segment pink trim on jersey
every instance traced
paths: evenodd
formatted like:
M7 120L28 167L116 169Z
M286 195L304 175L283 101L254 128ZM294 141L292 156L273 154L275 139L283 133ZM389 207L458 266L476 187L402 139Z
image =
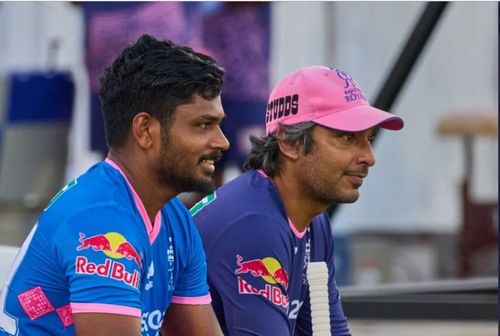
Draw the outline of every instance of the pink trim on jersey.
M288 221L288 223L292 231L295 235L296 237L300 239L301 238L304 236L307 230L307 228L302 231L303 232L298 231L289 217L287 217ZM257 169L259 170L256 170L259 174L267 178L269 178L267 174L261 169Z
M137 308L109 304L93 303L69 303L73 314L76 313L107 313L114 314L127 315L141 318L141 310Z
M211 296L212 295L208 294L207 295L198 297L185 297L173 296L171 301L172 303L183 304L191 305L202 304L210 304L212 300L211 301Z
M256 170L259 174L267 178L269 178L267 174L261 169L257 169L259 170Z
M161 210L155 215L154 225L152 224L145 208L141 200L135 190L132 186L128 179L119 166L108 157L104 161L120 172L125 179L127 183L133 194L134 200L137 208L145 225L149 238L151 245L155 240L159 233L161 225Z
M302 232L297 230L293 223L289 217L286 218L288 218L288 222L290 227L292 231L296 236L296 237L300 239L303 238L307 230L307 228L302 231Z

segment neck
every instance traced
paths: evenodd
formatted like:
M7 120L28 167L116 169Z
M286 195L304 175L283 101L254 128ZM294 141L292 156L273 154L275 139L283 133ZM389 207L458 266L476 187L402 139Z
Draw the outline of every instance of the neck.
M175 191L163 188L157 179L154 171L148 163L147 158L142 158L127 151L112 150L108 153L108 157L122 170L128 181L139 197L145 208L152 225L154 225L154 220L159 210L171 199L176 196Z
M288 216L295 227L299 232L303 232L310 224L312 219L317 215L326 210L326 205L317 202L313 200L301 191L297 183L297 179L293 177L285 171L284 172L272 178L277 190L280 195L285 207Z

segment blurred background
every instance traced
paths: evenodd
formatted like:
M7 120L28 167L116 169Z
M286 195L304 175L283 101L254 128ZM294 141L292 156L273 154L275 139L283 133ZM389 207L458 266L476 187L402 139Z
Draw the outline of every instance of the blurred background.
M226 70L223 103L227 118L223 126L232 146L219 166L219 184L236 177L249 148L248 134L263 134L266 100L272 86L284 75L302 66L321 65L339 68L351 74L363 88L371 103L403 117L406 125L401 133L382 132L375 143L377 162L363 186L359 202L330 209L336 246L337 283L343 288L344 304L355 335L409 335L408 318L416 335L496 335L498 272L498 4L494 2L463 2L441 3L408 2L0 2L0 244L5 256L12 255L22 243L45 205L62 186L105 157L106 150L97 91L99 75L126 45L145 33L191 46L196 50L212 55ZM188 205L200 195L185 194L180 196ZM1 257L0 278L11 260ZM439 324L427 324L431 320L439 320Z

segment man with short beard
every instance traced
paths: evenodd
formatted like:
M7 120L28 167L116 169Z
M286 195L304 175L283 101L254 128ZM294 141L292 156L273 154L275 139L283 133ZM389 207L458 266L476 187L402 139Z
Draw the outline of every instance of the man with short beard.
M107 143L109 150L107 158L67 185L53 199L41 215L20 251L11 274L0 296L0 335L10 335L149 336L164 335L222 335L210 303L211 299L206 280L206 261L199 234L187 210L175 196L186 191L213 192L214 163L230 145L219 127L224 116L220 96L224 71L209 57L186 47L145 35L124 50L102 76L100 91Z
M247 172L223 186L194 206L191 211L200 231L207 256L209 283L215 311L225 335L312 335L308 281L306 277L309 262L326 262L328 268L327 283L329 312L325 311L331 335L350 335L335 282L334 251L329 219L325 211L331 203L353 203L359 198L359 189L375 160L372 145L373 137L379 128L398 130L403 127L403 121L398 117L370 106L357 82L346 72L321 66L304 67L284 77L273 90L268 102L266 114L266 135L262 137L251 137L252 147L250 155L245 164Z

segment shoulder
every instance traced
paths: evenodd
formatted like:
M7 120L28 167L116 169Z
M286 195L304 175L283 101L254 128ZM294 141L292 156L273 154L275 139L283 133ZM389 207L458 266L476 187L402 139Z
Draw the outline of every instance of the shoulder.
M273 189L272 183L266 178L262 176L254 170L246 172L229 182L220 187L213 193L211 197L205 198L194 207L191 211L197 210L196 213L201 210L205 211L209 209L213 211L223 208L235 207L242 208L253 208L256 206L261 206L267 202L265 200L271 197L270 190Z
M84 208L74 213L56 227L49 225L43 226L44 222L40 224L37 246L44 246L51 252L61 269L67 274L71 274L76 270L92 263L99 264L106 261L106 256L111 260L120 259L125 256L125 260L119 260L123 265L136 263L140 267L149 243L148 235L140 218L128 209L123 208L113 203L101 204Z
M207 196L195 205L190 211L194 218L196 223L201 230L205 227L223 229L229 225L236 222L253 220L258 217L265 221L270 218L284 218L284 212L281 205L281 202L273 187L271 182L266 178L261 176L255 171L249 171L238 177L215 191L214 193Z
M85 204L81 204L76 205L68 204L66 210L59 207L45 211L40 217L40 223L58 227L87 225L94 226L109 227L107 226L125 227L125 223L139 221L140 219L132 207L123 204L113 199L101 199L95 202L89 202Z
M79 214L87 212L91 213L97 209L103 210L108 209L111 211L116 208L127 207L131 204L129 192L125 182L122 177L107 164L101 162L90 168L87 172L71 181L58 192L51 200L42 213L40 218L42 222L47 218L49 222L57 223L58 226L66 220ZM96 216L101 215L100 211Z
M139 221L130 210L118 207L116 204L111 203L109 204L100 204L79 209L78 211L72 211L64 218L58 218L56 213L49 213L48 215L40 217L36 224L36 232L33 237L32 241L33 247L45 249L43 253L47 253L51 252L62 258L70 257L76 251L90 247L95 250L101 248L111 248L114 242L120 242L129 241L136 246L143 245L143 238L145 234L141 228Z
M250 249L258 247L269 247L273 248L283 245L284 242L293 240L293 235L285 218L276 215L263 213L247 213L232 220L228 225L220 226L215 223L211 226L208 225L200 227L200 233L208 255L213 248L223 250L232 246L239 249L246 246Z
M294 235L290 228L287 218L275 213L261 213L251 212L241 217L237 220L234 223L226 232L227 236L237 235L241 238L246 239L254 239L264 243L272 243L277 240L288 239Z

